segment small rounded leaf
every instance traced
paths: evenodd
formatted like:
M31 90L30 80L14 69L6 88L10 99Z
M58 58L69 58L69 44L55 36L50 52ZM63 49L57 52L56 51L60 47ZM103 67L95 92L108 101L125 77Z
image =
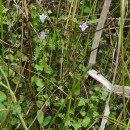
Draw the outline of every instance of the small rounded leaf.
M6 100L6 96L1 90L0 92L0 102L2 102Z
M90 122L90 119L87 115L83 120L82 125L83 127L87 127L88 126Z
M40 110L38 110L37 115L38 113L37 119L40 125L41 124L42 125L44 118L44 113Z

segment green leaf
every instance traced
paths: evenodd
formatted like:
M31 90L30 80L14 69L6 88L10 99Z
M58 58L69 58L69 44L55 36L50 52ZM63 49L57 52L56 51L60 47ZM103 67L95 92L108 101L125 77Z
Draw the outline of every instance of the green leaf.
M16 103L12 106L11 111L12 109L12 114L15 114L13 115L21 113L21 108L19 104L17 103Z
M94 20L87 21L88 24L92 24L100 22L98 21L100 20L95 18L97 17L92 17L90 18Z
M91 96L90 100L93 101L99 102L97 101L99 101L97 96Z
M85 106L86 102L86 99L82 98L81 97L78 103L78 106Z
M15 60L15 57L11 54L9 54L5 56L5 58L10 60L11 62Z
M26 55L22 55L22 61L27 61L27 56Z
M44 122L43 120L43 125L41 126L46 126L50 123L51 119L51 116L47 116L49 117L45 118Z
M0 104L0 123L2 123L4 118L5 118L7 112L4 105L1 103Z
M95 117L99 115L98 112L94 111L93 113L93 117Z
M1 90L0 92L0 102L2 102L6 100L6 96Z
M74 113L75 111L72 107L69 112L69 114L74 115Z
M39 106L39 108L43 105L43 101L39 100L37 101L36 102L38 108Z
M55 50L55 44L54 43L56 42L51 43L53 44L49 44L50 51L51 50Z
M38 71L43 71L43 65L39 64L41 65L36 64L34 68Z
M108 94L108 92L107 91L103 91L101 97L102 100L105 100L107 98Z
M6 14L9 9L8 9L3 6L2 5L3 9L2 7L2 13L5 14Z
M40 52L41 54L39 47L40 46L36 46L35 48L35 52L34 52L36 60L37 59L40 57ZM39 41L39 40L36 36L36 42Z
M47 74L51 74L52 72L52 68L48 65L46 65L45 71Z
M84 116L86 115L86 111L81 110L80 113L83 117Z
M72 125L74 128L74 130L79 130L77 129L81 128L81 123L74 121L72 124Z
M2 66L3 72L4 70L5 75L10 77L13 76L14 77L15 76L15 72L11 69L6 66Z
M90 122L90 118L87 116L83 119L82 126L86 128L89 124Z
M38 114L37 119L40 125L42 125L44 118L44 113L40 110L38 110L37 113Z
M96 16L92 16L91 19L92 20L98 20Z
M59 20L67 20L67 16L63 15L61 16L60 16Z
M86 6L83 11L85 13L90 13L91 10L90 7Z
M39 87L38 87L35 89L39 92L43 92L43 88Z
M35 75L31 77L31 84L33 84L34 85L36 81L36 79L40 78Z
M80 89L75 89L75 95L79 95L80 93Z
M44 84L43 79L37 78L36 83L37 86L43 88Z
M16 118L12 118L14 119L10 121L11 126L12 125L16 125L18 123L18 119Z
M59 112L58 117L63 119L65 116L65 114L60 113Z
M46 101L45 104L46 106L50 106L50 101Z
M48 94L44 94L43 97L46 99L48 99L49 95Z

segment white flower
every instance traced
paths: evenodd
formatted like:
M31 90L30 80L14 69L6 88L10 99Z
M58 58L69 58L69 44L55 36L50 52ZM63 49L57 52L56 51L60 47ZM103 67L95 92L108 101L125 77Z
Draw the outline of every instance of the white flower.
M40 19L42 23L44 22L47 16L46 17L43 13L42 15L39 15Z
M41 40L45 39L46 35L45 32L41 32L40 36Z
M88 26L86 22L84 23L83 24L79 26L83 32L84 31L85 31L86 28L88 28Z

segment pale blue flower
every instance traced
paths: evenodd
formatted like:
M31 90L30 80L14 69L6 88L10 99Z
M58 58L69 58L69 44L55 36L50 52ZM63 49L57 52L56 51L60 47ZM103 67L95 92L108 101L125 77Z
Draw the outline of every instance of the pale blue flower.
M83 24L79 26L83 32L84 31L85 31L86 28L88 28L88 26L86 22L84 23Z
M42 31L40 35L41 40L45 39L46 35L45 32Z
M122 109L123 108L123 104L121 103L118 105L117 106L118 109Z
M47 16L46 17L43 13L42 15L39 15L41 21L43 24L45 20Z

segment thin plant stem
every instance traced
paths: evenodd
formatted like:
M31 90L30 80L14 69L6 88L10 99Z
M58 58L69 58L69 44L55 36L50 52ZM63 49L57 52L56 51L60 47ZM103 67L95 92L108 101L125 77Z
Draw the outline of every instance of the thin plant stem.
M124 50L123 39L123 35L124 21L124 17L125 11L124 13L125 9L125 0L120 0L120 15L121 13L120 17L121 15L120 20L120 37L119 38L121 42L121 50L122 56L124 59ZM122 85L123 97L122 95L123 101L123 111L124 119L124 123L126 123L126 109L125 98L125 94L124 81L125 79L124 78L125 72L124 65L122 62Z
M1 30L0 28L1 34L1 38L3 42L3 19L2 12L3 8L2 4L2 0L0 0L0 26ZM1 49L2 59L4 59L4 44L2 42L2 45L0 49Z

